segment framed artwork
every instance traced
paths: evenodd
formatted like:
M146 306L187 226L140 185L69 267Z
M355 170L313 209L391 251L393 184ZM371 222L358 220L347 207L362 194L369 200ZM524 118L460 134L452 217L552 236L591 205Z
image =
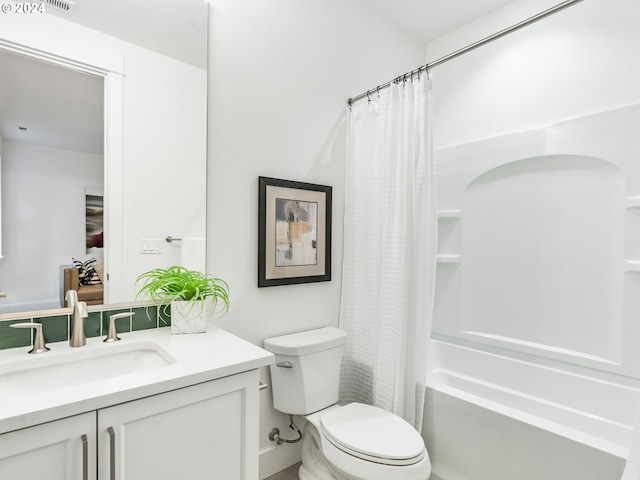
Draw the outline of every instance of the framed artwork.
M326 281L331 281L331 225L332 187L308 183L264 177L259 177L259 192L258 287L264 287Z

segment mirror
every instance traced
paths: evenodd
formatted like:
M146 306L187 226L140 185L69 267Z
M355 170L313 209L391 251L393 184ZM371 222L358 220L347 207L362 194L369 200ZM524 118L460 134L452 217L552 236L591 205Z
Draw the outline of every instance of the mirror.
M206 187L206 74L208 6L201 0L182 1L179 7L151 0L133 0L123 2L77 0L70 15L47 4L45 14L29 19L0 17L0 201L1 211L0 292L7 292L7 298L0 298L0 314L61 307L64 285L64 266L94 258L104 262L102 299L91 303L117 303L135 300L134 282L139 274L152 268L180 264L204 270ZM99 243L101 222L104 228L103 243ZM169 236L183 240L166 242Z

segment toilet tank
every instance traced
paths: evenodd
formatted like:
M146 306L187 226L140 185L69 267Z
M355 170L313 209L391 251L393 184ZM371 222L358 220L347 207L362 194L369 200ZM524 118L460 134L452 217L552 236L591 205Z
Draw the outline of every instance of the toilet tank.
M275 363L270 366L274 408L283 413L305 415L323 409L337 402L342 351L346 340L346 332L334 327L327 327L318 329L270 338L264 341L264 348L275 355Z

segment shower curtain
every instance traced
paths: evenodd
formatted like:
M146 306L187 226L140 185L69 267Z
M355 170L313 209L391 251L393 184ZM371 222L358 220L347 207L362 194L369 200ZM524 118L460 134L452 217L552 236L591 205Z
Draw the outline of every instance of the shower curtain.
M399 415L420 431L422 422L426 379L426 355L431 326L435 279L437 226L435 169L432 152L431 127L431 80L426 72L393 84L387 89L370 93L368 101L364 100L347 109L347 156L345 198L344 247L340 325L348 334L341 370L340 403L359 402L378 406Z

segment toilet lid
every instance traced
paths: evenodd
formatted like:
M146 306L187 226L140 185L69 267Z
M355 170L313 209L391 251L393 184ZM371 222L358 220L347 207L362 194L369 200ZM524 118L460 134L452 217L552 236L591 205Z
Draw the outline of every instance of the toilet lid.
M406 465L416 463L424 457L425 453L424 441L415 429L407 422L396 415L379 408L368 405L356 403L352 403L327 413L320 418L320 424L327 439L339 449L363 459L374 462L392 465Z

